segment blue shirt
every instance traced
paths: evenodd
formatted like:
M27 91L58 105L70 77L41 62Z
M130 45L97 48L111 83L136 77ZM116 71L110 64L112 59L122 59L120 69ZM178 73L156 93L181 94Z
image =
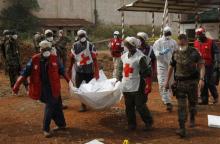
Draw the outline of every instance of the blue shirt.
M48 71L48 67L49 59L44 59L46 58L41 57L40 62L40 70L41 86L41 95L40 100L45 103L50 103L52 104L57 102L57 98L56 100L52 95L51 85L49 80ZM27 64L25 68L21 71L21 75L25 77L29 77L31 75L33 63L32 65L32 60L30 60ZM64 65L57 59L58 62L59 74L64 76L65 72Z

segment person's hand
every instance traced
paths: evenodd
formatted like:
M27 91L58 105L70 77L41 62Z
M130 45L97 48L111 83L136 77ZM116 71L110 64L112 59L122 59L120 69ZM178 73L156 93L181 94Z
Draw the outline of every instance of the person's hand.
M95 79L98 80L99 78L99 71L97 69L94 74Z
M163 55L167 54L170 50L170 48L167 48L163 50L158 54Z
M69 87L71 90L74 86L73 82L70 80L69 83Z
M17 85L16 87L16 84L13 88L13 92L17 95L19 91L19 86Z

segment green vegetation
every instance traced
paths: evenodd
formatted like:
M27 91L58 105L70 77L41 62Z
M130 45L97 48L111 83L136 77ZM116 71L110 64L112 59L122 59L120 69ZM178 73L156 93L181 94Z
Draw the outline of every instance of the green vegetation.
M38 1L36 0L8 0L8 2L10 5L10 6L2 10L1 13L2 25L0 26L6 29L14 29L22 33L26 33L34 31L37 28L38 24L38 18L34 16L31 12L31 11L35 11L39 9Z

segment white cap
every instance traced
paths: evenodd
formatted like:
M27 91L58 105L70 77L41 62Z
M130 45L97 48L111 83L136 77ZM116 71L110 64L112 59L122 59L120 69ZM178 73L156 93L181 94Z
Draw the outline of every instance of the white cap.
M82 35L83 34L87 35L87 32L84 30L78 30L77 35L78 36Z
M121 34L120 33L119 31L116 31L112 34L117 35Z
M64 31L63 30L59 30L59 33L64 33Z
M164 34L166 32L172 32L171 27L167 26L166 27L165 26L163 30Z
M136 47L140 46L139 45L139 40L138 42L137 38L133 37L128 37L124 40L127 42L133 46Z
M47 41L48 40L44 40L40 42L39 45L41 50L49 47L51 48L52 47L52 43Z
M137 36L142 38L143 40L144 38L144 41L148 40L148 36L147 33L143 32L139 32L138 31Z
M48 29L46 30L45 31L45 35L49 34L47 33L52 33L53 35L53 31L49 29Z

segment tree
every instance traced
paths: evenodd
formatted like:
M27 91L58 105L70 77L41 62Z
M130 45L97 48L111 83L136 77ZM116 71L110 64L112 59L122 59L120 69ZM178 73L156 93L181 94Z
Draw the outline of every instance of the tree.
M39 10L38 0L8 0L8 2L10 6L2 10L0 15L2 22L2 27L8 29L15 29L20 32L27 32L35 30L38 26L38 18L32 14L32 11L36 11Z

